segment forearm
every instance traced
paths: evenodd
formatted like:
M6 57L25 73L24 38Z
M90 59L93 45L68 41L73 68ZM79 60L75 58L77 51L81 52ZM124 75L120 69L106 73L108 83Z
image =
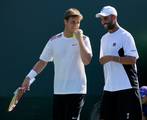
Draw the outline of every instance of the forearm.
M85 65L88 65L90 62L92 58L92 56L89 51L86 47L82 39L81 41L80 39L79 43L80 49L80 53L82 60Z
M34 65L34 67L33 68L26 77L27 80L29 80L35 77L36 76L46 67L47 63L47 62L40 60Z
M38 75L46 66L47 64L47 62L40 60L34 65L33 70L37 72Z
M131 56L120 57L118 56L112 56L112 61L117 62L123 64L135 64L136 62L136 58Z
M116 62L122 64L127 64L125 65L129 64L127 65L131 64L135 64L136 62L136 58L131 56L119 57L121 56L116 56L106 55L108 56L104 56L100 58L100 63L103 64L104 64L108 62L113 62L111 61Z
M34 65L33 69L28 73L28 74L25 78L21 86L21 87L24 93L27 89L28 91L31 83L30 79L31 80L35 79L35 77L46 67L47 63L47 62L40 60Z

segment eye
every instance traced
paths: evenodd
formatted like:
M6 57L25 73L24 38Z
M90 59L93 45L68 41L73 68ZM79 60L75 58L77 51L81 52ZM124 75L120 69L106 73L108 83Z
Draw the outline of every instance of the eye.
M77 23L78 24L80 24L79 20Z
M80 22L78 21L72 21L72 24L80 24Z
M103 17L103 20L108 20L108 17Z

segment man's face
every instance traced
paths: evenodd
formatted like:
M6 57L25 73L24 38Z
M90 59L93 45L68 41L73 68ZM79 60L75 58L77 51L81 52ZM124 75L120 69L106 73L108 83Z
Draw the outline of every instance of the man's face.
M64 20L65 28L68 32L73 33L78 29L79 29L81 20L81 18L77 16L78 17L71 17L67 20Z
M115 20L114 22L115 17L114 19L115 16L110 15L108 16L104 16L106 17L102 16L100 17L101 21L101 23L104 27L104 28L108 30L112 30L115 26Z

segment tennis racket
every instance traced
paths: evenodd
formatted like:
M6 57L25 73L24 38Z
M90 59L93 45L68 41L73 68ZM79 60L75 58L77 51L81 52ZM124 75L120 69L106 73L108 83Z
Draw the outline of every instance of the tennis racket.
M13 96L11 101L9 105L8 111L10 112L11 111L15 108L17 104L24 94L24 92L21 87L18 87L14 92L14 96ZM30 86L35 80L35 78L34 78L30 80Z

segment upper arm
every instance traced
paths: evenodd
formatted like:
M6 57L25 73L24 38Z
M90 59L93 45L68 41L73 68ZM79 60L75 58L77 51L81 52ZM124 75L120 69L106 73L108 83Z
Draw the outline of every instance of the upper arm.
M89 54L91 54L92 57L92 50L90 41L88 37L86 37L84 41L85 44Z
M50 39L44 48L40 56L40 60L47 61L45 62L53 61L53 49L52 42Z
M136 58L137 60L139 57L138 52L135 44L134 37L133 39L132 35L128 34L129 35L126 35L123 42L124 54L126 56L131 56Z

